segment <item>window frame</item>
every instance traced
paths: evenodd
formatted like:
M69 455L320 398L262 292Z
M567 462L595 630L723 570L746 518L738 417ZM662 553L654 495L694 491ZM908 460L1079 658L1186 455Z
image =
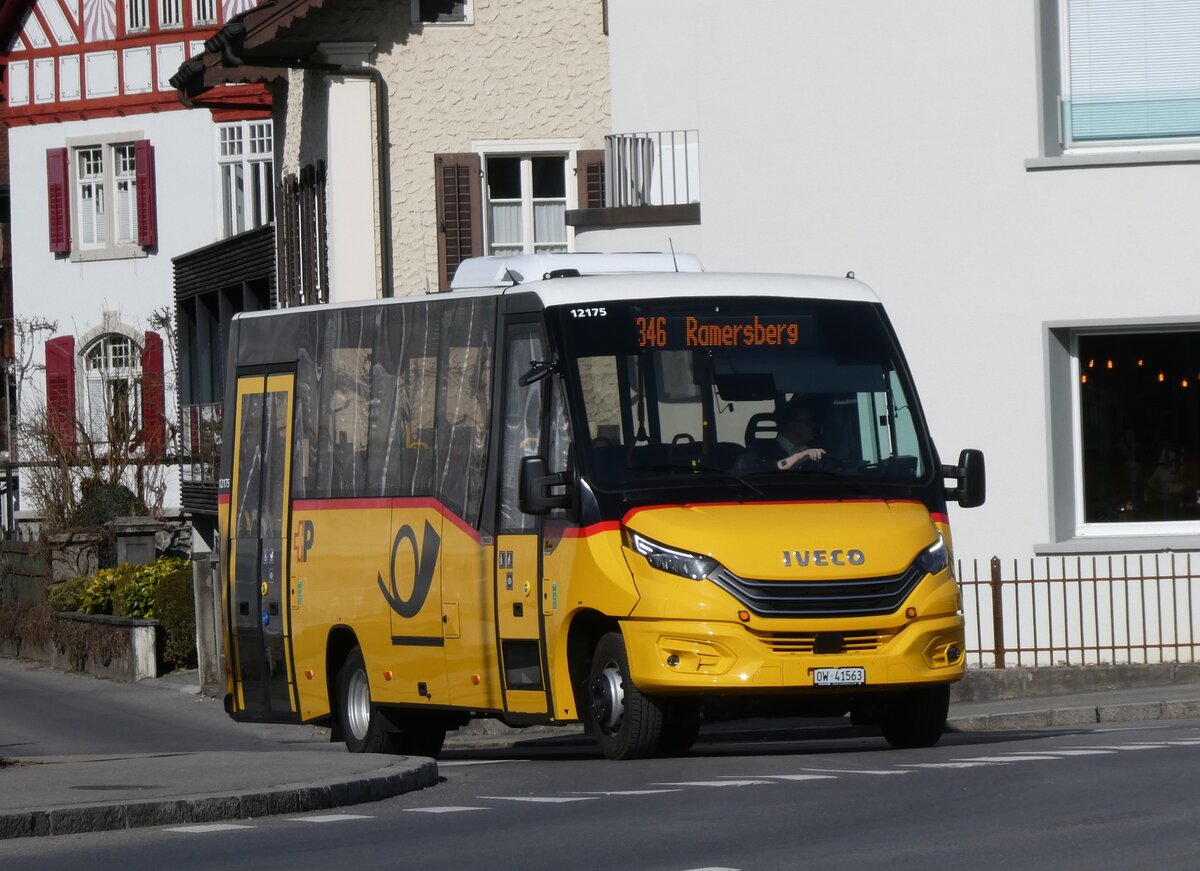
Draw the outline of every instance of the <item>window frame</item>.
M71 236L70 261L77 262L148 257L150 253L138 244L137 182L135 144L146 138L141 131L129 131L99 136L68 138L63 145L67 148L70 197L70 230ZM83 216L79 156L82 151L100 150L102 158L102 175L96 180L102 189L105 202L105 237L103 242L83 242L82 222ZM118 183L127 184L126 195L130 210L130 241L120 241L117 215ZM117 175L117 152L118 148L128 148L133 160L133 171L121 177Z
M566 253L575 251L575 228L565 221L565 214L578 207L578 187L574 182L577 170L577 155L581 147L580 139L546 139L541 140L492 140L473 142L471 150L479 156L481 165L480 203L479 209L482 219L482 242L484 255L493 254L490 200L488 189L488 158L493 157L517 157L521 158L564 157L564 242ZM540 252L534 238L534 199L531 187L526 189L526 181L531 181L529 168L522 160L522 251L517 253L531 254Z
M1043 328L1046 386L1046 403L1050 541L1034 547L1038 554L1101 553L1171 549L1194 550L1196 536L1200 531L1200 520L1178 520L1119 522L1089 522L1085 520L1081 383L1084 367L1080 364L1078 348L1080 337L1108 335L1200 331L1200 322L1194 316L1143 320L1125 319L1074 320L1045 322Z
M275 223L275 141L272 118L224 122L214 126L215 179L218 206L215 230L219 239L225 239ZM236 130L239 151L237 155L223 153L227 144L225 134ZM228 183L229 172L240 169L240 192L235 201L230 195L233 186ZM267 132L265 137L255 129L264 127Z
M124 384L128 430L122 435L127 443L144 427L143 379L142 354L145 348L144 337L128 326L108 321L104 326L88 332L80 339L77 354L76 418L89 441L95 445L110 444L109 436L114 418L112 414L113 384ZM104 403L103 415L104 433L97 432L97 419L93 417L93 400L91 388L93 384L99 384ZM116 342L128 347L128 358L124 366L113 365L113 346ZM94 367L90 364L97 349L105 349L103 366Z
M150 32L151 27L150 11L151 7L151 0L124 0L123 5L124 24L126 34L137 34ZM142 23L130 23L139 19Z
M172 30L184 28L185 18L184 0L156 0L156 13L158 17L158 27L162 30ZM168 11L176 16L173 21L168 21Z
M1039 121L1043 157L1026 161L1026 168L1032 170L1058 168L1068 166L1099 166L1200 160L1200 134L1188 137L1160 137L1079 141L1071 141L1064 117L1064 103L1070 99L1070 65L1068 11L1069 0L1038 0L1038 26L1042 109Z
M420 26L455 26L472 25L474 21L474 0L463 0L463 15L462 19L454 18L448 18L431 21L425 21L421 18L420 9L421 0L412 0L410 5L411 15L411 23Z
M191 6L192 22L194 26L211 25L215 25L218 20L218 0L192 0ZM211 15L206 16L202 13L205 11L211 11Z

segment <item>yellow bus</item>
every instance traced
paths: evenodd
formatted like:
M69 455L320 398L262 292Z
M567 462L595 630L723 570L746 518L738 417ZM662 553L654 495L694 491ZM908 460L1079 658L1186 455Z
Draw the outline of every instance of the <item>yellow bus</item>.
M741 717L829 716L876 724L894 747L931 746L945 727L950 685L964 673L964 625L951 552L947 500L969 507L984 502L983 455L964 449L956 466L940 464L893 330L875 293L853 278L707 273L686 255L537 255L465 261L450 293L242 315L232 321L219 503L228 665L227 710L238 720L328 724L350 750L437 755L448 731L480 717L516 725L583 723L609 758L637 758L690 748L702 723Z

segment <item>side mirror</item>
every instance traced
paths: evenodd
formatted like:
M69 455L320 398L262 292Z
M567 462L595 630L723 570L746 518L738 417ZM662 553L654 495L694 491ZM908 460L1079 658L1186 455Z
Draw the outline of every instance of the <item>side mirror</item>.
M570 508L572 496L570 483L566 475L561 473L554 474L548 473L545 459L540 456L527 456L521 459L519 475L518 496L519 508L524 513L534 515L543 515L555 508ZM555 492L555 488L562 488L561 492Z
M964 509L984 505L986 495L985 464L983 452L976 449L965 449L961 451L957 466L942 465L941 471L944 478L955 478L955 486L946 488L946 498L956 500Z

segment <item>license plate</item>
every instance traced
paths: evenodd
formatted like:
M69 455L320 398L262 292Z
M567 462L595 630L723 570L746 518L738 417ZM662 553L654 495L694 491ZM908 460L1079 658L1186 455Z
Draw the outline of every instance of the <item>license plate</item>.
M865 668L859 667L839 667L837 668L819 668L813 669L813 678L815 686L860 686L866 684Z

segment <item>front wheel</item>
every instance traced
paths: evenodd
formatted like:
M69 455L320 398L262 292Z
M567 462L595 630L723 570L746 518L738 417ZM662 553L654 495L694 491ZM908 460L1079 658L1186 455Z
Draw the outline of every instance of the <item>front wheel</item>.
M640 691L629 676L628 659L624 639L620 632L610 632L602 637L596 645L589 675L589 725L604 755L610 759L638 759L653 756L658 748L663 726L663 712L660 705Z
M885 703L881 712L880 725L883 735L891 746L897 748L909 748L930 747L937 743L945 728L948 712L950 689L948 684L903 691Z
M393 736L393 730L372 700L368 678L361 649L357 646L350 651L338 673L337 682L337 714L341 731L348 750L353 753L377 753L389 751Z

